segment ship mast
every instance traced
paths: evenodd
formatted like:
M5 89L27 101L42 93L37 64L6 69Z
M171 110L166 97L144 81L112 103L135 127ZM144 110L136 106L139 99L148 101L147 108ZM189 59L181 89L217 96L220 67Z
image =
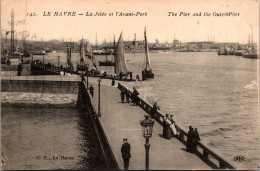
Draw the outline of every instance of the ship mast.
M12 8L11 13L11 54L14 54L14 48L15 50L14 43L14 11Z
M96 51L97 49L97 31L96 33Z
M254 46L253 37L253 32L252 25L250 25L251 27L251 40L252 44L251 42L252 46Z

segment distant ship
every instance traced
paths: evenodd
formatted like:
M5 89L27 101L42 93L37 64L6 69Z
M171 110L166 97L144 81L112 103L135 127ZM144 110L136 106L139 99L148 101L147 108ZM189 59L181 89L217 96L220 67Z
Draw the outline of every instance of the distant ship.
M247 58L253 59L257 59L258 57L258 56L256 52L256 51L252 52L247 52L243 53L242 57Z
M112 57L110 61L107 59L107 53L106 56L106 61L99 61L99 66L114 66L115 64L113 61L113 57L115 53L114 54L115 48L115 36L114 38L114 48L113 53L110 49L110 54L112 54Z
M35 51L31 53L34 55L47 55L49 54L44 51Z

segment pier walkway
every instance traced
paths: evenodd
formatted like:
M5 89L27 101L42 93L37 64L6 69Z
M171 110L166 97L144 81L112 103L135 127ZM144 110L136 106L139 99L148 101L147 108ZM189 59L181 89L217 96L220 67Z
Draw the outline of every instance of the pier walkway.
M106 80L102 80L101 93L101 117L99 118L110 145L120 168L123 169L123 161L121 155L121 148L123 137L127 137L129 142L131 145L131 153L132 157L130 160L130 164L129 169L145 170L145 150L144 146L145 140L142 135L142 132L140 124L140 120L144 120L144 115L148 114L138 106L135 106L131 103L121 103L120 92L116 85L115 87L110 86L111 81ZM210 167L194 154L186 152L185 145L175 138L168 140L162 137L163 128L159 123L155 122L153 131L153 135L150 139L150 164L149 169L212 169ZM90 78L89 80L89 84L93 85L95 91L94 93L93 104L95 105L95 109L98 109L98 88L96 79Z
M143 138L140 124L140 120L143 120L145 115L150 111L151 107L148 103L141 99L139 99L138 106L135 106L131 103L121 103L120 93L121 89L125 89L129 93L131 93L131 89L124 85L124 82L116 81L115 86L111 86L111 80L106 79L102 79L101 84L101 116L97 120L101 126L107 141L119 168L119 169L123 170L123 161L121 155L121 147L123 138L126 137L131 145L131 156L129 169L134 170L145 170L145 139ZM163 113L157 112L155 115L156 121L154 125L153 134L152 138L150 138L150 152L149 169L154 170L180 170L199 169L203 170L223 168L235 169L235 166L231 162L218 152L212 149L202 142L198 142L198 151L194 154L186 152L185 141L187 134L183 128L176 124L176 128L180 134L179 138L173 137L169 140L162 138L163 128L161 125ZM36 76L14 76L2 77L1 81L19 86L18 82L29 84L27 82L40 83L36 85L44 87L45 84L55 91L58 91L59 86L50 87L54 85L69 85L76 91L80 92L81 88L75 88L75 85L80 85L81 79L79 76L75 75L68 76L56 75L47 76L41 75ZM98 89L97 78L88 78L88 86L93 85L94 89L94 97L89 99L90 103L94 108L95 112L97 112L98 106ZM86 89L87 84L83 81L83 89ZM87 105L85 100L83 105ZM22 89L24 91L23 86Z

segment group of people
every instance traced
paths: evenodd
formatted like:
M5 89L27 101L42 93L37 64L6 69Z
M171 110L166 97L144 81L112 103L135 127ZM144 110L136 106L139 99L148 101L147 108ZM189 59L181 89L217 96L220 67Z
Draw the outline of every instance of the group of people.
M122 77L125 76L125 80L127 80L128 74L130 76L130 80L132 80L132 72L130 72L124 75L121 71L119 75L119 80L122 80Z
M163 136L164 138L169 139L174 136L178 136L178 133L175 125L175 121L173 119L173 115L166 114L163 119Z
M126 102L129 103L130 103L129 98L129 94L126 90L122 90L124 91L121 91L120 95L121 97L121 101L124 105L124 100L126 96Z
M137 106L138 102L138 98L139 92L135 89L137 88L133 88L133 92L131 97L130 93L128 93L126 89L121 91L120 95L121 97L121 102L124 104L126 98L126 102L129 103L130 103L130 96L132 99L132 101L135 106Z
M189 126L188 136L187 138L186 151L193 153L195 152L196 149L197 151L197 146L199 140L200 142L200 138L199 135L198 130L196 127L194 130L192 126Z

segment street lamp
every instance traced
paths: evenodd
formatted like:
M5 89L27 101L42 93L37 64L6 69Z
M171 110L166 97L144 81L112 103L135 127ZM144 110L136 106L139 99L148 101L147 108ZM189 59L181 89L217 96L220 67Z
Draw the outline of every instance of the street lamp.
M140 121L140 126L141 124L142 128L143 137L146 138L146 143L144 144L146 152L146 170L149 170L149 150L150 146L149 142L149 138L152 137L152 133L153 129L154 121L153 119L150 119L148 115L145 115L145 119Z
M87 64L86 69L87 81L87 91L89 89L88 78L88 68L89 66Z
M100 108L101 107L100 102L100 86L101 78L99 77L97 77L98 85L98 90L99 88L98 92L99 90L98 97L98 116L101 117L101 113Z

